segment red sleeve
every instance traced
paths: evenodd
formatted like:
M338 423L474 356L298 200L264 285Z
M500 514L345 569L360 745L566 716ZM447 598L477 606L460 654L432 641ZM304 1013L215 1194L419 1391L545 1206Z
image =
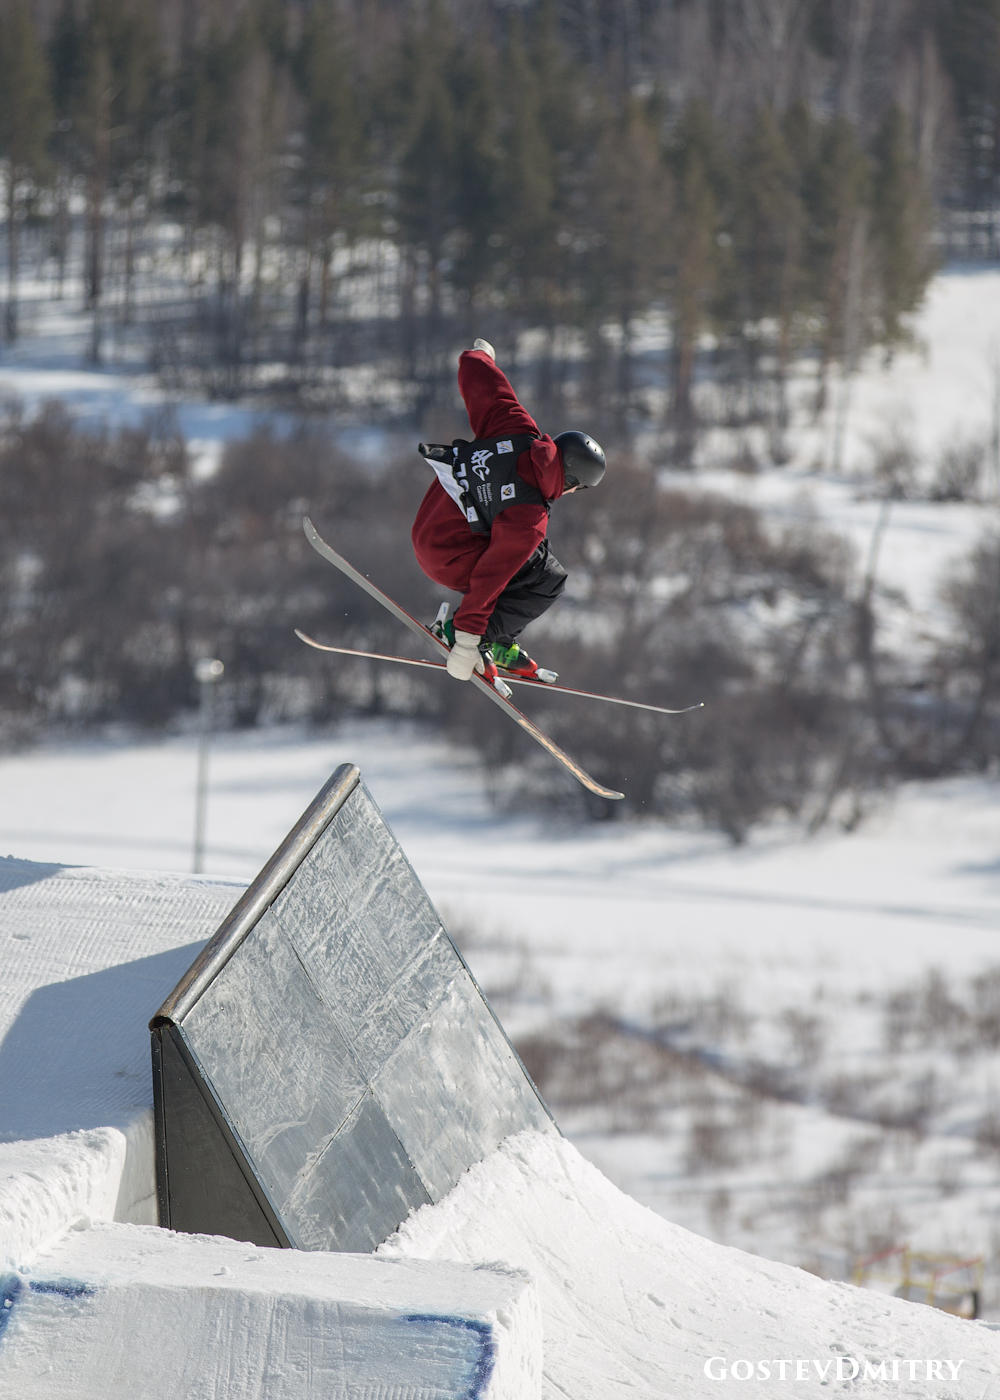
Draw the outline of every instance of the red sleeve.
M455 625L458 630L482 636L497 599L512 577L527 560L545 537L548 517L543 505L517 504L509 507L498 515L493 523L489 543L472 570L468 590L455 616Z
M560 453L552 438L546 435L537 439L526 452L521 454L517 466L518 474L525 480L537 486L547 501L552 501L562 496L565 483L565 473Z
M459 358L458 385L466 406L474 438L480 439L518 433L538 433L538 428L534 420L520 404L508 379L484 351L465 351Z
M472 569L467 592L454 618L457 629L482 636L499 594L546 536L548 516L544 506L521 504L504 509L493 522L489 543ZM537 423L520 404L506 376L484 351L464 351L459 360L458 381L475 438L488 438L517 433L538 433ZM546 500L553 500L563 493L563 469L560 455L551 438L541 437L518 458L517 471L523 479L537 486Z

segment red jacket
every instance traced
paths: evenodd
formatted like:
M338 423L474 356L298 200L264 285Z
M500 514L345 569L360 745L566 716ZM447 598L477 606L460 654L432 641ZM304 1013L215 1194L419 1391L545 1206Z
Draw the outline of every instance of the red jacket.
M456 629L481 636L501 592L546 536L548 513L542 505L519 504L508 507L495 518L490 535L473 534L462 512L435 477L421 503L411 533L416 558L425 574L435 582L465 595L454 619ZM465 351L459 359L458 382L475 439L538 431L536 423L519 403L507 378L484 351ZM547 502L558 498L563 492L564 470L559 451L550 437L542 436L517 458L517 474L527 483L538 488Z

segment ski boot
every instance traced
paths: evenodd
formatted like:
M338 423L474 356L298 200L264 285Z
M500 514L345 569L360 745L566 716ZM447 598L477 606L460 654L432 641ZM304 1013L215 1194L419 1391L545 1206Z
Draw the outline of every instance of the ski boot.
M510 688L502 681L495 661L491 644L486 642L481 642L479 649L483 662L483 679L507 698L513 694Z
M493 642L490 647L492 658L498 668L509 675L546 684L555 684L559 673L540 667L517 642L509 646L505 646L498 642Z

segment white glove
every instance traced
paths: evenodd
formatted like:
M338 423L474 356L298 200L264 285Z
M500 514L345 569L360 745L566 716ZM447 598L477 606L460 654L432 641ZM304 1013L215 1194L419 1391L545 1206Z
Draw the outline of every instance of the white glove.
M484 663L478 648L481 639L479 635L469 634L456 629L455 634L455 642L449 654L447 665L448 674L454 678L467 682L475 671L481 674L484 672Z
M481 338L477 338L474 342L473 349L487 353L489 357L495 361L495 351L493 346L487 341Z

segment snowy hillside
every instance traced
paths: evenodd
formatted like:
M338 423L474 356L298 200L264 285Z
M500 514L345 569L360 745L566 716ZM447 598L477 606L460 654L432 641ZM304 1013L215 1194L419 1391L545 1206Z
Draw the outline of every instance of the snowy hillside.
M321 735L287 728L221 736L213 749L207 868L211 875L250 878L339 761L355 760L573 1143L617 1185L668 1220L719 1241L842 1280L858 1256L900 1244L986 1258L985 1316L1000 1321L1000 789L987 777L903 786L850 835L832 829L810 840L784 828L763 829L740 851L709 832L644 823L580 828L496 815L475 758L416 728L355 721ZM816 519L849 535L864 562L880 513L870 474L877 451L893 438L910 444L924 490L947 443L989 439L994 427L1000 311L1000 272L950 270L936 277L915 328L915 346L886 366L872 356L854 383L842 471L830 474L831 417L810 422L810 366L794 381L790 464L749 474L725 468L741 447L734 433L713 435L703 470L674 484L713 488L763 507L771 520ZM190 869L195 757L189 736L140 741L126 734L0 756L0 852L38 861L178 872ZM894 501L877 563L886 621L904 652L942 624L936 596L941 575L997 517L997 483L987 473L978 500L942 503L921 499ZM40 302L32 316L40 335L0 354L0 388L34 402L55 394L91 420L133 418L165 402L152 379L123 371L82 371L83 319ZM257 412L192 402L177 406L182 426L209 470L224 440L247 432ZM380 432L351 430L343 440L361 455L377 455L386 440Z
M999 1317L996 1269L1000 1232L996 1121L1000 1066L994 1018L1000 974L999 791L987 780L906 787L855 833L813 838L771 829L737 852L716 835L650 825L561 827L498 817L489 806L476 763L417 730L356 721L321 737L280 729L218 739L212 760L207 869L217 875L251 877L338 762L356 763L571 1138L622 1188L663 1215L718 1240L844 1278L854 1256L893 1243L988 1256L987 1315ZM0 760L1 848L23 857L177 871L189 866L195 760L192 740L177 738L158 743L99 742L42 749Z
M864 833L806 843L775 832L735 855L715 838L646 826L553 830L491 816L475 771L416 731L358 723L319 739L283 732L221 741L215 758L212 820L227 827L236 856L209 850L218 870L256 866L338 761L355 757L431 893L451 907L450 921L509 1027L555 1040L579 1013L601 1005L606 1021L635 1031L685 1002L715 1008L715 1040L737 1068L741 1044L788 1064L787 1046L771 1041L785 1011L807 1004L850 1021L833 1044L878 1069L880 1047L865 1041L865 1008L895 983L903 959L911 975L947 950L952 976L990 968L996 929L995 796L988 787L908 792ZM593 1122L556 1110L582 1150L662 1215L621 1193L568 1142L529 1132L509 1140L436 1205L418 1210L378 1252L413 1269L394 1281L410 1323L459 1294L462 1308L488 1310L521 1382L495 1396L546 1396L709 1396L730 1376L762 1396L780 1379L794 1395L860 1375L864 1394L957 1398L989 1388L1000 1367L995 1331L708 1243L680 1227L698 1214L692 1198L721 1179L676 1162L686 1082L676 1053L665 1076L647 1083L654 1111L641 1135L627 1117L643 1105L635 1090L589 1106ZM19 941L7 962L35 975L36 1064L45 1068L44 1015L56 1044L69 1025L73 1083L27 1082L22 1015L11 1037L5 1120L16 1107L30 1132L74 1126L82 1107L94 1127L45 1142L0 1147L0 1204L7 1211L18 1188L21 1270L2 1284L12 1307L0 1369L25 1397L132 1395L137 1376L187 1374L176 1328L205 1350L205 1394L221 1400L235 1377L270 1376L268 1394L313 1396L334 1353L311 1344L308 1318L337 1298L322 1336L354 1335L365 1286L350 1255L279 1255L220 1240L176 1237L102 1219L144 1218L139 1178L152 1174L149 1136L96 1125L136 1114L145 1012L169 985L234 889L221 883L22 867L34 888L78 911L71 940L57 927L27 928L7 899L4 928ZM89 836L122 863L174 864L191 816L194 755L188 740L160 744L63 747L0 763L0 804L36 824L22 849ZM738 1214L768 1190L795 1197L834 1178L826 1156L848 1136L849 1114L793 1109L771 1152L731 1165L727 1180ZM914 1232L938 1229L942 1193L951 1226L975 1239L997 1204L971 1174L932 1198L898 1154L880 1179L848 1181L847 1188L905 1202ZM477 1268L481 1292L533 1279L544 1333L500 1299L471 1304L467 1289L432 1272L447 1265ZM155 927L158 956L109 970L131 974L112 1040L101 1029L117 1012L90 971L144 950L143 921ZM374 1381L395 1318L383 1308L351 1341L351 1364ZM791 1254L772 1214L736 1226L758 1253ZM152 1339L121 1368L124 1315ZM45 830L44 814L86 815L84 832ZM108 933L131 907L131 944L118 947ZM299 1390L284 1390L306 1352L313 1356ZM704 1111L714 1087L703 1080L687 1107ZM470 1368L469 1348L447 1352L456 1376ZM945 1145L962 1165L970 1149L953 1131ZM643 1039L632 1034L628 1063L644 1068ZM919 1157L934 1134L902 1133ZM578 1089L592 1060L576 1060Z

